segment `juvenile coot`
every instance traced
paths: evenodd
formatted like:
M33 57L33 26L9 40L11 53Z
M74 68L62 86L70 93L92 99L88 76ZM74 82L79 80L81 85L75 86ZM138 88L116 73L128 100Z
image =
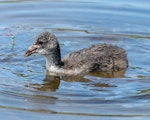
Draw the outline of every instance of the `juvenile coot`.
M49 32L43 32L39 35L38 35L35 41L32 46L30 46L25 54L25 56L29 56L34 53L38 53L45 56L46 60L46 69L51 72L55 73L75 75L78 74L83 73L96 71L101 72L108 72L124 70L128 67L128 62L126 52L124 49L110 44L100 44L92 45L91 47L76 51L68 55L62 59L61 60L60 48L59 43L55 35Z

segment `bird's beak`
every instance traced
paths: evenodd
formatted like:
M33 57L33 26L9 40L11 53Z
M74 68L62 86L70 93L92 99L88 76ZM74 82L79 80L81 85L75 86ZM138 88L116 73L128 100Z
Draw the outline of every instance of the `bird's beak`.
M40 47L38 45L34 45L33 43L33 45L29 47L24 56L27 56L25 57L32 55L33 53L37 53L37 49Z

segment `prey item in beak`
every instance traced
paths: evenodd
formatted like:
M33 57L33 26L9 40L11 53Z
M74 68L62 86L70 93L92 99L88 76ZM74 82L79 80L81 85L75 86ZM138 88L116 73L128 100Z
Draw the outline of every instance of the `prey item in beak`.
M33 45L29 47L24 56L27 56L25 57L32 55L33 53L37 53L37 49L40 47L37 45Z

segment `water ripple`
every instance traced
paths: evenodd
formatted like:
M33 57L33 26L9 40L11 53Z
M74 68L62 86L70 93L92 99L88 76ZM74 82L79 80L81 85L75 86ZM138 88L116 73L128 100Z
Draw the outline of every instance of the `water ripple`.
M61 120L64 119L86 119L84 120L92 119L99 120L99 118L116 120L125 119L141 120L150 118L149 112L150 108L149 104L150 100L150 69L149 62L150 58L149 54L150 48L150 38L149 34L150 30L149 25L149 1L147 0L140 1L136 0L131 1L131 0L122 1L114 0L112 2L104 0L99 1L97 0L92 1L86 0L77 1L71 0L58 1L48 0L37 0L39 1L27 0L20 1L12 0L7 1L0 1L1 18L0 35L1 44L0 45L0 72L0 110L2 119L15 119L16 117L21 118L31 115L31 119L55 119ZM61 45L61 49L62 57L73 51L78 50L97 43L108 43L122 47L126 50L129 61L129 66L125 73L126 74L118 73L93 73L82 76L70 77L46 75L45 66L45 59L38 55L25 58L24 53L33 42L36 37L41 31L50 31L56 34Z

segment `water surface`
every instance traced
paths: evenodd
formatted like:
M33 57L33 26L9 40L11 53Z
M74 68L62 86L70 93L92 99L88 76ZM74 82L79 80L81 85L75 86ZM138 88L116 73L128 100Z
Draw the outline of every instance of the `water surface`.
M102 1L96 0L92 1L84 0L77 1L71 0L56 1L50 0L28 0L20 1L14 0L4 1L0 0L0 5L0 22L0 52L0 105L0 115L1 119L14 120L24 120L29 119L36 120L41 119L48 120L50 119L65 120L92 120L90 119L99 120L101 119L106 120L130 120L146 120L150 119L150 68L149 64L150 58L150 37L149 35L150 31L149 14L150 10L149 6L150 2L147 0L140 1L136 0L128 0L124 1L114 0L109 1L101 0ZM67 77L63 78L58 76L54 76L46 75L45 66L45 61L42 56L36 55L26 58L23 56L25 51L33 42L36 36L43 31L48 31L52 32L57 36L61 46L61 50L62 57L73 51L81 49L97 43L110 43L122 47L127 51L129 62L129 66L124 75L120 75L108 76L89 74L82 77Z

